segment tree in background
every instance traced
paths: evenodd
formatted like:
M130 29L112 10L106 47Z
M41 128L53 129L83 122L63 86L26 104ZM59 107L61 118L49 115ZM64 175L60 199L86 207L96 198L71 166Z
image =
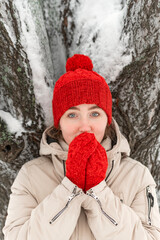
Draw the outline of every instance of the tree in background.
M65 71L65 63L67 58L75 53L82 53L90 56L97 72L105 77L113 95L113 114L130 144L131 148L131 156L149 167L157 185L158 194L160 195L160 115L159 109L160 105L160 50L159 46L160 38L159 18L160 6L157 0L153 1L145 0L134 1L130 0L97 1L57 0L2 0L0 4L0 175L1 179L0 186L0 229L4 224L10 191L10 187L20 167L26 162L38 156L39 146L42 133L46 127L52 124L52 117L51 102L54 83Z

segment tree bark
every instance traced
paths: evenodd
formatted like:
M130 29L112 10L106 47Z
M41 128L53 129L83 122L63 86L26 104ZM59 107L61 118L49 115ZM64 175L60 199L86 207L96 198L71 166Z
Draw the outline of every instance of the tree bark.
M22 24L19 11L16 7L15 1L9 0L8 1L2 0L0 4L0 62L1 60L0 69L0 105L1 111L7 112L15 119L21 122L24 132L20 135L10 132L6 123L3 118L3 112L1 112L0 123L0 174L1 178L0 187L0 229L2 229L5 220L10 191L10 188L15 178L18 171L24 163L38 156L39 152L39 145L42 133L46 127L44 112L41 105L37 100L34 90L33 75L33 67L28 58L26 50L26 46L22 45L22 42L24 44L22 32ZM42 48L44 55L48 56L46 60L48 67L44 81L53 88L53 76L52 79L52 83L48 78L47 71L52 75L49 64L50 60L46 50ZM28 27L27 31L30 32L28 23L31 19L26 19L26 28ZM38 11L37 8L41 11L40 4L38 7L32 8ZM0 239L3 239L2 232L0 230ZM35 32L36 36L40 39L40 37L37 32ZM43 21L43 19L39 19L39 21ZM43 67L46 67L45 63Z
M114 105L114 114L116 119L117 119L129 141L131 148L131 156L141 162L149 168L157 184L157 189L160 190L160 110L160 85L159 80L160 76L159 59L160 54L159 39L160 34L159 21L159 16L160 9L157 1L152 1L144 0L142 1L128 1L128 7L123 30L122 36L128 33L130 36L128 44L128 48L134 50L132 51L133 57L132 62L127 66L126 66L117 78L116 83L111 84L112 91L115 104Z

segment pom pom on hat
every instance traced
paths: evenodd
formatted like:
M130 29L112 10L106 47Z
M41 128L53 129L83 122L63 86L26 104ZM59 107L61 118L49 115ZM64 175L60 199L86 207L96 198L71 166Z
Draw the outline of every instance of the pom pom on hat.
M87 56L79 54L75 54L74 56L70 57L67 61L66 65L66 69L67 73L69 71L75 71L75 70L80 68L81 69L85 69L89 71L92 71L93 67L93 65L91 59Z
M82 104L95 104L101 108L106 112L108 119L108 124L110 124L112 120L112 98L110 90L104 78L100 75L92 70L93 66L91 59L87 56L79 54L75 54L75 55L68 59L66 65L66 73L61 76L56 83L54 89L52 104L53 113L54 121L54 126L58 129L60 119L65 112L70 108Z

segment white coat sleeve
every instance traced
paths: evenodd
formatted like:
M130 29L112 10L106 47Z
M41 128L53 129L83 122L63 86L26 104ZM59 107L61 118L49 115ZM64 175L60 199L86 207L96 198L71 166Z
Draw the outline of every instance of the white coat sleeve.
M150 189L154 198L154 206L151 207L151 212L148 208L148 203L146 193L146 187L137 193L131 205L129 206L122 202L113 192L107 185L105 181L103 181L99 184L88 191L88 196L82 205L85 210L86 216L87 214L88 223L96 240L106 240L108 239L121 240L125 239L130 240L137 240L141 239L146 240L160 240L160 216L156 197L155 186L151 184ZM152 177L147 173L149 180Z
M8 214L5 225L3 229L4 237L5 240L41 240L48 239L46 240L56 239L60 240L69 239L73 232L75 228L81 209L81 203L83 200L83 195L81 190L71 182L68 178L64 178L60 185L57 186L50 195L48 195L39 205L30 190L31 188L28 176L27 175L26 169L22 167L12 186L11 191L10 199L8 209ZM50 222L52 218L52 225Z

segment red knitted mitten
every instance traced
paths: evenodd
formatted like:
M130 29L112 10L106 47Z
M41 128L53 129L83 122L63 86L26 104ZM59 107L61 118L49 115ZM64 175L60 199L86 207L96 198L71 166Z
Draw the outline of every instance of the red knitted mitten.
M85 191L86 191L100 183L101 181L105 179L106 175L106 172L108 167L108 163L106 151L99 142L97 142L97 146L95 150L89 158L86 167L86 174Z
M74 139L70 144L69 146L68 157L66 161L66 176L75 184L79 187L79 188L84 189L85 183L85 173L87 161L88 159L94 151L97 146L97 141L95 138L94 134L88 133L83 133L74 138Z

